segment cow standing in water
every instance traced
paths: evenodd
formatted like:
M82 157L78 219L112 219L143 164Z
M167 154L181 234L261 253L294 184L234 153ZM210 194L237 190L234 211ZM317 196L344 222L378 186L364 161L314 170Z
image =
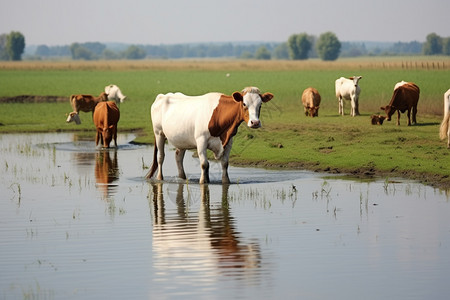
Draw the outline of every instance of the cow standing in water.
M341 77L335 81L335 92L339 102L339 114L344 115L344 100L351 100L351 110L350 115L355 116L360 115L359 110L359 96L361 89L358 84L362 76L354 76L347 79L348 78Z
M114 139L114 143L117 148L117 124L120 118L120 113L118 108L114 102L109 101L98 103L94 111L93 118L94 124L96 128L96 147L100 140L100 138L104 147L108 149L112 139Z
M98 103L104 101L108 101L108 93L103 92L97 97L90 95L81 94L75 95L71 95L69 100L73 110L68 116L66 122L69 123L75 121L77 125L82 123L79 117L79 111L88 112L93 111Z
M379 109L386 111L387 121L391 121L391 116L397 111L398 118L397 119L397 125L400 125L400 112L403 113L407 111L408 122L407 125L410 126L411 124L411 110L412 112L412 123L416 125L417 106L420 94L420 89L416 84L408 82L396 87L394 90L393 95L388 105Z
M151 115L155 137L153 164L146 177L151 178L157 171L157 180L163 180L162 166L164 159L164 147L166 139L176 148L176 161L180 178L187 179L182 165L186 149L197 149L201 166L201 172L200 183L209 183L209 163L207 159L207 149L211 149L216 159L221 159L222 171L222 183L229 183L228 170L228 160L232 145L232 140L241 122L245 121L249 128L261 128L259 117L262 103L270 101L274 95L270 93L261 94L259 88L249 87L240 92L236 92L231 96L218 93L210 93L200 96L187 96L180 93L159 94L151 107Z

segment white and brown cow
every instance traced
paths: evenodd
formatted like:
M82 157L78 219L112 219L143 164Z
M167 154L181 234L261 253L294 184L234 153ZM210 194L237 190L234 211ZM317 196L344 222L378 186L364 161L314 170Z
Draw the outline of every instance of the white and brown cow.
M302 103L304 107L304 112L306 116L317 117L318 117L318 113L319 107L321 101L321 97L319 93L315 88L310 87L306 89L305 89L302 94Z
M450 150L450 88L444 95L444 116L440 126L440 137L442 141L446 138L448 139L447 142L447 148L449 148Z
M151 116L155 138L153 164L146 177L151 178L157 171L157 180L163 180L162 166L164 159L164 147L166 139L176 148L176 161L180 178L186 179L183 164L184 153L188 149L197 149L201 166L201 172L200 183L209 183L209 164L206 153L209 148L214 154L215 158L221 160L222 170L222 183L229 183L228 170L228 160L232 145L232 140L241 122L245 121L249 128L261 128L259 117L262 103L270 101L274 95L270 93L261 94L259 88L249 87L240 92L236 92L231 96L218 93L210 93L200 96L187 96L180 93L159 94L151 107Z
M344 100L350 100L351 104L351 110L350 115L355 116L360 115L359 110L359 97L361 90L359 86L359 81L363 76L354 76L347 79L348 78L341 77L335 81L335 92L339 102L339 114L343 116L344 114Z
M112 139L117 148L117 124L120 118L120 112L118 108L114 102L110 101L104 101L106 102L101 102L96 105L93 116L93 121L96 128L96 147L101 139L104 148L108 148Z
M387 121L391 121L391 117L397 110L397 125L400 125L400 113L407 111L407 115L408 119L407 125L416 124L417 105L419 100L420 93L420 89L416 84L412 83L405 83L395 88L390 102L387 106L379 108L385 112L387 117ZM411 112L412 114L412 124L411 121Z
M71 95L69 100L73 110L68 116L66 122L68 123L74 121L78 124L81 124L81 121L79 117L79 111L87 112L94 111L95 107L99 102L108 100L108 94L103 92L97 97L83 94Z

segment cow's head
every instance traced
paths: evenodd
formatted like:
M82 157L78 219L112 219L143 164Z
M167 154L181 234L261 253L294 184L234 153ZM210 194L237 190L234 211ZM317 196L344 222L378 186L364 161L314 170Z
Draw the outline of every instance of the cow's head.
M318 114L319 106L312 106L314 107L309 107L309 115L312 117L318 117Z
M259 89L255 87L247 87L241 92L237 92L233 93L233 98L237 101L242 102L243 107L244 111L244 120L250 128L257 128L261 127L261 123L259 119L261 107L262 103L270 101L273 97L273 94L267 93L261 94Z
M108 101L108 94L104 92L102 92L99 97L101 101Z
M363 77L361 76L355 76L351 77L348 79L353 80L353 83L355 87L358 86L359 80Z
M77 125L81 124L81 121L79 116L78 113L74 112L72 112L67 115L67 117L66 122L69 123L74 121Z
M388 105L384 107L380 107L381 110L385 111L387 117L386 118L387 121L391 121L391 116L395 113L396 109L394 106Z

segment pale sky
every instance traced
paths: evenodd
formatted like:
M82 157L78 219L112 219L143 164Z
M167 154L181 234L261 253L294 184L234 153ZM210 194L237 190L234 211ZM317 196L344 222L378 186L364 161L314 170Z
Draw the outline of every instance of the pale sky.
M305 32L310 35L317 35L329 31L334 32L340 41L374 41L403 42L418 41L423 42L428 34L434 32L443 37L450 37L449 13L450 5L449 0L308 0L131 0L0 0L0 34L19 31L25 36L26 45L68 45L74 42L117 42L131 44L162 44L224 42L285 42L290 35Z

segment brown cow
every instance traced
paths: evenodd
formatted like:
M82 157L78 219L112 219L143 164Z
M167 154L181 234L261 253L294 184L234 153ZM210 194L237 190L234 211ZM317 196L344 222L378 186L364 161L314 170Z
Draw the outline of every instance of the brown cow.
M321 97L319 93L315 88L310 87L306 89L305 89L302 94L302 101L304 108L304 112L306 116L317 117L318 117L318 111L321 100Z
M371 124L374 125L382 125L384 120L387 118L385 116L377 115L372 115L371 118Z
M93 118L94 124L97 130L96 135L96 147L98 144L100 139L102 139L103 147L108 148L110 143L113 138L116 148L117 146L117 124L120 118L120 113L118 108L115 103L111 101L106 102L99 102L96 106L93 114Z
M93 112L96 106L99 102L108 100L108 94L102 92L99 97L95 97L91 95L77 94L79 95L71 95L69 99L73 110L68 116L66 122L68 123L74 121L78 124L81 124L81 121L79 117L79 111L88 112L92 111Z
M400 125L400 112L405 113L403 112L407 111L408 122L407 125L410 126L411 124L411 109L412 111L412 123L416 124L417 105L419 100L420 90L416 84L412 83L406 83L394 89L393 95L390 102L387 106L380 108L386 112L388 122L391 121L391 117L397 110L398 116L397 121L397 125Z

